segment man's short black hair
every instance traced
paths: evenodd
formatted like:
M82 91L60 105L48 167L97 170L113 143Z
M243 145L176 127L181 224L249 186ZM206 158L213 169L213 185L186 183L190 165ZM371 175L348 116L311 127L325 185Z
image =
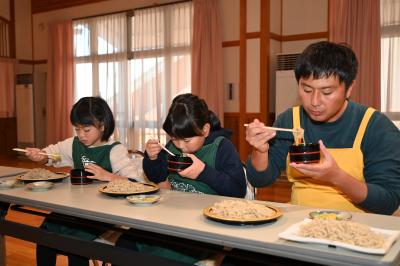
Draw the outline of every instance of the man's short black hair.
M344 82L346 91L357 77L358 63L355 53L347 44L341 44L325 41L320 42L314 43L308 46L298 58L295 67L295 76L298 83L301 77L307 79L312 76L314 79L327 78L332 76L338 78L340 82Z

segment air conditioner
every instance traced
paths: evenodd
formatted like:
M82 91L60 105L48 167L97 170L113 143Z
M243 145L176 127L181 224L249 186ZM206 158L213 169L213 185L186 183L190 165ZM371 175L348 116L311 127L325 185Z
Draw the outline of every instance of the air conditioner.
M300 103L298 98L297 89L297 82L294 73L294 69L297 58L299 54L277 54L276 71L276 92L275 113L277 117L281 113L287 109Z

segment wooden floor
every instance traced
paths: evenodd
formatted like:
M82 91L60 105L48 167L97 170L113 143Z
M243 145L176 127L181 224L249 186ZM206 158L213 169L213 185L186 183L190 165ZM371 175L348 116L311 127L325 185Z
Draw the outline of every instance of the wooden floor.
M6 237L6 266L31 266L36 265L35 252L35 244L30 242L25 241L10 237ZM270 201L283 202L288 202L290 199L290 186L288 182L283 179L279 179L276 183L270 187L257 190L257 199ZM23 157L10 156L0 155L0 166L8 166L24 168L44 167L43 165L30 161ZM6 219L13 221L18 221L33 226L38 226L42 223L43 218L38 216L9 210ZM62 266L67 265L67 259L63 256L59 256L57 260L57 265ZM55 170L51 167L45 167L50 170Z

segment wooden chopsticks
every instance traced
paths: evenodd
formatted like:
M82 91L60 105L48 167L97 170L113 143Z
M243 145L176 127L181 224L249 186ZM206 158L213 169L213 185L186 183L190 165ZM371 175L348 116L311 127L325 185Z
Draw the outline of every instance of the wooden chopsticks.
M269 129L277 131L283 131L297 133L302 131L302 129L290 129L286 128L272 127L264 126L263 128ZM249 124L244 124L245 127L249 126Z
M44 155L50 156L53 157L61 157L61 155L57 154L51 154L43 152L39 152L39 154ZM27 151L26 149L14 148L12 149L15 151L22 152L26 153Z

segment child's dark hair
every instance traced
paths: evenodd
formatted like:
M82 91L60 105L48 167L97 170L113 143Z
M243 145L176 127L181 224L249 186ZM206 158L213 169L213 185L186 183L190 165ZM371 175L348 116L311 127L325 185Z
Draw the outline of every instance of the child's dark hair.
M221 129L221 125L219 119L213 112L209 110L205 101L190 93L182 94L175 97L170 108L167 116L163 124L163 128L170 137L181 139L197 136L201 136L203 127L206 123L210 123L210 131Z
M75 126L79 125L88 126L94 126L98 128L104 125L104 130L101 139L103 141L107 141L114 132L115 124L113 114L106 101L99 97L82 97L78 102L73 105L70 115L71 124Z
M297 60L295 68L295 74L297 82L299 82L300 78L308 78L311 76L316 79L323 78L327 78L333 76L339 79L340 82L344 82L346 91L348 89L357 76L358 62L355 54L349 46L345 44L338 44L325 41L321 41L310 45L304 50Z

